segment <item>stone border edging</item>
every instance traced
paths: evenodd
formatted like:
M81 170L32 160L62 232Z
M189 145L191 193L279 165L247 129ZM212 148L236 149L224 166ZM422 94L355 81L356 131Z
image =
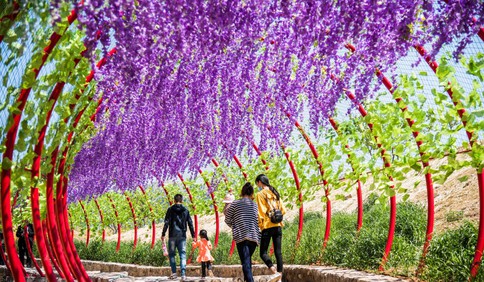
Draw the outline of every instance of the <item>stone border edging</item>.
M292 281L337 282L368 282L372 281L381 282L396 282L411 281L411 280L376 274L349 269L345 269L328 266L284 265L283 281ZM161 276L168 276L172 273L169 267L158 267L116 263L112 262L100 262L96 261L82 260L84 266L87 271L114 272L127 272L129 276L138 277ZM243 276L241 266L237 265L214 265L214 274L218 277L239 277ZM261 264L253 265L253 272L255 276L262 275L269 275L270 273L266 266ZM187 276L200 276L201 267L191 265L187 267Z

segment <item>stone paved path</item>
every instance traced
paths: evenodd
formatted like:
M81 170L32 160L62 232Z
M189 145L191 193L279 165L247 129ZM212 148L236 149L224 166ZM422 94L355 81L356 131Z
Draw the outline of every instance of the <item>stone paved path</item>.
M170 267L156 267L127 264L97 262L93 261L83 261L84 266L93 282L160 282L164 281L169 282L180 282L181 278L173 280L168 278L171 272ZM348 269L343 269L335 267L326 266L285 265L282 282L403 282L412 280L392 277ZM201 279L199 266L187 266L187 282L243 282L243 274L239 265L215 265L214 272L217 277ZM253 266L254 277L256 282L274 282L278 281L278 277L271 276L266 266L258 264ZM28 276L27 282L47 281L46 279L39 276L34 268L26 269ZM0 281L13 281L9 275L5 266L0 266Z

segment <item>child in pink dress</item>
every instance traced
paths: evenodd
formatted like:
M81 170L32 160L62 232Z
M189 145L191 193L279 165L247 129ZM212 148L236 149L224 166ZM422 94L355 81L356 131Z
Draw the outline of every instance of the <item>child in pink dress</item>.
M208 276L213 277L212 267L212 263L214 259L211 255L210 249L211 250L212 249L212 245L208 238L207 231L203 229L199 232L200 239L195 242L192 243L192 247L195 248L199 247L199 254L197 258L197 262L200 262L202 266L202 278L206 278L206 269L208 269Z

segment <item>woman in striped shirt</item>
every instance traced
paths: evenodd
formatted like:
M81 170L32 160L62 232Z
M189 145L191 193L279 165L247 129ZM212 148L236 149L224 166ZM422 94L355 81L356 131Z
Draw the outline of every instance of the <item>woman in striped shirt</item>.
M231 203L227 203L224 208L225 222L232 228L233 238L237 245L238 254L241 261L245 281L252 282L254 281L252 270L251 258L256 248L259 244L261 236L258 224L258 210L256 205L253 200L254 190L253 186L248 182L242 187L241 194L242 198Z

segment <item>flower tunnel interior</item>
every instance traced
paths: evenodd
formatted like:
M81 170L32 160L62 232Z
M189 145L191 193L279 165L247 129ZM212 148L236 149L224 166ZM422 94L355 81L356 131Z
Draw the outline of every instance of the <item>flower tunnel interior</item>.
M289 210L297 210L294 244L297 248L304 237L304 203L317 199L323 222L318 249L325 251L338 229L333 223L335 203L351 198L355 203L354 234L364 229L378 228L365 220L364 196L371 193L384 207L385 232L384 245L378 245L375 271L387 271L398 229L399 204L407 202L418 184L408 186L408 177L418 177L425 187L425 227L421 230L422 240L418 245L416 275L423 275L435 232L435 199L453 172L471 167L473 183L464 187L479 194L479 205L475 207L476 240L463 266L465 277L483 279L480 267L484 245L484 3L480 1L323 0L291 1L258 0L136 1L44 1L1 0L0 5L0 117L2 170L0 200L5 251L0 252L15 281L27 281L15 245L16 227L30 221L35 231L35 249L42 266L33 261L39 274L54 282L57 274L68 281L89 281L72 232L82 233L86 247L93 238L104 242L108 232L117 234L116 253L120 248L122 232L134 228L133 251L138 243L138 228L149 226L151 249L157 244L161 231L156 229L176 193L183 194L198 229L200 216L214 217L214 245L219 244L222 197L231 189L237 194L245 182L253 182L257 174L265 173L280 193Z

